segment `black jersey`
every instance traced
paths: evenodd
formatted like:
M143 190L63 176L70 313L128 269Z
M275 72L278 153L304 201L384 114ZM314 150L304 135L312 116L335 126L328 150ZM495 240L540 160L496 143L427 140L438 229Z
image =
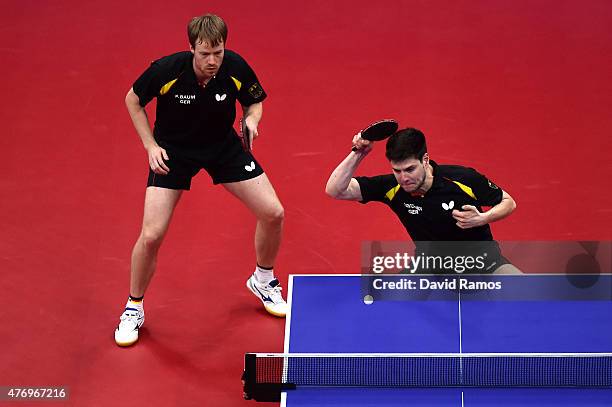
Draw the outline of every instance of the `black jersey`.
M193 68L193 55L190 51L176 53L153 62L147 70L133 83L133 88L143 107L153 99L157 98L156 119L154 129L154 139L177 148L187 148L204 149L212 144L222 143L229 137L236 137L232 127L236 117L236 99L244 106L260 102L266 98L266 94L253 71L242 57L236 53L226 49L223 60L218 72L204 88L199 85Z
M396 180L393 174L370 177L357 177L360 186L362 197L362 203L373 201L381 202L389 206L396 214L414 241L489 241L493 239L489 225L466 229L461 229L456 225L456 221L452 216L452 209L461 210L462 205L471 205L477 207L480 212L482 206L493 206L501 202L503 191L492 182L472 168L452 165L438 165L434 162L430 161L433 168L433 184L424 196L414 196L403 190Z
M472 205L482 212L482 206L494 206L502 201L503 190L472 168L450 165L438 165L430 160L433 170L433 184L424 196L414 196L402 189L393 174L370 177L357 177L362 195L362 203L377 201L388 205L396 214L415 243L415 255L442 256L471 256L475 258L482 256L483 261L481 265L476 264L464 272L492 272L501 265L508 262L502 255L498 244L493 238L489 224L478 227L466 229L458 228L452 214L453 209L461 210L462 205ZM421 272L434 273L454 271L443 266L438 268L426 268Z

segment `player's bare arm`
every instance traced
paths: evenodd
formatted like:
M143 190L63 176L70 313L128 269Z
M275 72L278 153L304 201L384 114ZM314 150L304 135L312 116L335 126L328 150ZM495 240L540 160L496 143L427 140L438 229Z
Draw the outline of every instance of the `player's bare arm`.
M141 106L139 98L132 88L128 92L125 99L126 106L136 131L139 136L148 155L148 160L151 170L157 174L166 174L170 171L164 161L169 159L166 151L158 145L153 136L145 108Z
M355 152L351 151L348 156L344 159L332 173L326 185L326 193L333 198L343 200L351 200L358 201L362 200L361 190L359 184L353 175L359 164L366 155L359 152Z
M457 210L453 210L452 214L454 219L457 220L457 226L463 229L466 229L480 226L500 220L510 215L516 207L516 204L513 198L505 191L503 191L502 200L500 203L492 207L487 211L483 212L479 212L476 207L469 205L463 205L461 211Z

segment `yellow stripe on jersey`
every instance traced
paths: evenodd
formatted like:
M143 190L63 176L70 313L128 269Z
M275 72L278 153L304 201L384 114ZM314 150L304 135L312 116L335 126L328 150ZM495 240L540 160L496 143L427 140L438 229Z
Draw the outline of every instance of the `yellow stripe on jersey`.
M232 76L231 77L231 78L234 82L236 86L238 91L240 91L242 84L239 80Z
M164 95L167 93L177 80L178 78L169 82L162 86L162 87L160 90L160 95Z
M459 186L461 190L462 190L468 195L474 199L476 200L477 198L473 192L473 190L469 187L457 181L455 181L453 180L452 182Z
M385 197L390 201L392 200L397 193L400 187L399 183L398 185L386 192Z

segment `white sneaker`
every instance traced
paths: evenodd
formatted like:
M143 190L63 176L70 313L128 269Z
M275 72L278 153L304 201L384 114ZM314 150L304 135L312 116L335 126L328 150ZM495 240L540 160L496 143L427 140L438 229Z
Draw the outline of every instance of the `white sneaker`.
M143 307L135 307L131 304L128 303L123 313L120 318L120 322L115 331L115 341L118 346L129 346L135 343L138 339L139 328L143 325L145 318Z
M247 281L246 285L248 289L261 300L267 312L278 317L285 317L287 312L288 305L282 297L281 290L282 290L277 279L273 279L268 284L259 283L254 273Z

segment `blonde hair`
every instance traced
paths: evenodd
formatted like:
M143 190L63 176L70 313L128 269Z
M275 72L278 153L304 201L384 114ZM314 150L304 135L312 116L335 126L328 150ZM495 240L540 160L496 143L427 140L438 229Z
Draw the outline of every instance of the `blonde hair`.
M206 14L206 15L195 17L189 22L187 29L190 45L195 48L197 42L207 42L212 47L218 46L221 42L226 43L228 31L226 25L222 18L213 14Z

